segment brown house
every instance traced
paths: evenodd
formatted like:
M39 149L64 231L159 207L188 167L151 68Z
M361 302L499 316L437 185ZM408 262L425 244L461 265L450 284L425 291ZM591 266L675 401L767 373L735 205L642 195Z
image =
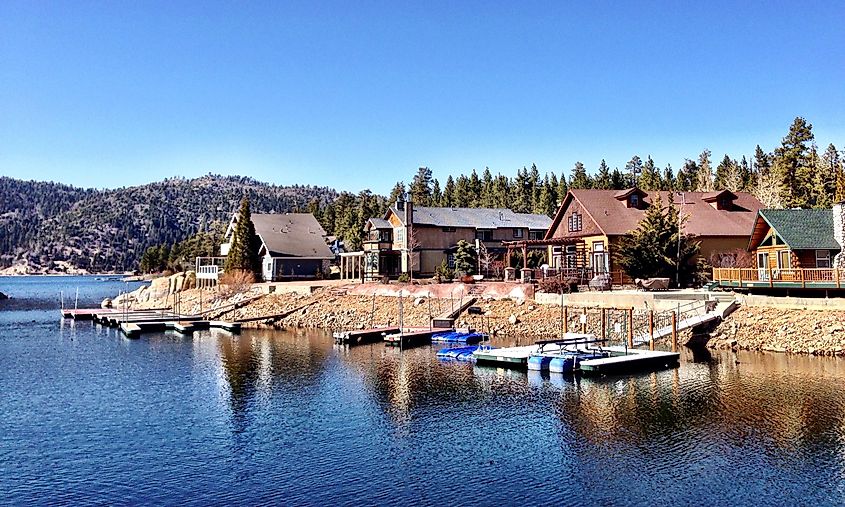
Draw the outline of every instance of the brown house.
M749 193L724 191L712 192L689 192L645 191L635 188L625 190L574 189L569 192L558 210L544 240L549 243L550 267L560 269L585 269L593 273L616 272L612 252L622 237L636 229L655 196L659 194L664 204L672 200L686 219L684 232L695 236L701 243L701 256L708 260L713 253L747 248L748 233L762 204Z
M394 276L410 271L422 275L431 275L444 260L449 267L454 267L454 255L458 241L464 240L473 245L482 244L491 255L499 256L505 251L501 242L523 239L539 240L543 238L551 222L550 218L544 215L516 213L506 208L464 208L419 206L399 199L387 212L383 218L370 218L365 227L365 240L363 244L363 279L374 279L381 276Z

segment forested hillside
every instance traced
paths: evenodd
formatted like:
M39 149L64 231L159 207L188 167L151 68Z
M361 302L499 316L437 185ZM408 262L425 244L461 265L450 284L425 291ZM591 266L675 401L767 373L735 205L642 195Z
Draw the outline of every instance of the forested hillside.
M33 268L50 268L52 263L65 260L72 265L92 272L136 270L141 255L150 245L175 244L198 232L211 229L214 222L227 221L243 196L248 196L255 212L291 211L309 202L328 203L337 197L336 191L326 188L307 186L276 186L241 177L208 176L194 179L175 178L140 186L108 190L81 189L57 184L0 178L0 264L5 266L26 261Z

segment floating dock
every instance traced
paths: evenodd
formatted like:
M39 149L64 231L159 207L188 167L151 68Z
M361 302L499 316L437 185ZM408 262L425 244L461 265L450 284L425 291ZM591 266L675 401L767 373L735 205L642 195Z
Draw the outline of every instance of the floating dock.
M221 329L233 333L239 333L241 328L241 324L221 321L169 321L167 322L156 321L152 322L124 322L119 325L119 328L127 338L138 338L141 334L151 332L160 332L169 330L173 330L183 334L191 334L195 331L211 329Z
M511 347L492 349L480 349L472 353L476 360L477 364L481 365L485 364L515 368L527 368L528 359L531 355L540 352L540 345L529 345L531 346Z
M610 357L580 361L579 371L586 375L610 375L655 370L676 367L679 363L680 354L676 352L656 351L633 349L628 349L626 355L623 347L611 347L603 349L611 353Z
M384 335L384 340L386 345L399 346L407 348L430 344L432 340L432 335L438 332L443 332L443 329L434 329L430 330L413 330Z
M381 327L359 330L334 332L333 335L336 343L340 344L355 345L383 341L386 334L392 334L397 333L401 330L397 327Z

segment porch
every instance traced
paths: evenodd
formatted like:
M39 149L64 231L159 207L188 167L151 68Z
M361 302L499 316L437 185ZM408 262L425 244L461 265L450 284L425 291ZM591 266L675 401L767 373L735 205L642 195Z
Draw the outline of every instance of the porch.
M730 288L811 289L845 289L845 269L829 268L774 268L769 265L761 268L713 268L713 281L722 287Z

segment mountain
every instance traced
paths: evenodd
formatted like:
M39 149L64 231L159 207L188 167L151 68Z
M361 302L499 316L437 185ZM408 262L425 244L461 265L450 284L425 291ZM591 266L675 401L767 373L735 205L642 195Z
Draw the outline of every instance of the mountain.
M102 190L81 188L50 182L25 181L0 176L0 268L23 264L29 272L73 271L77 269L92 272L135 270L142 253L150 246L180 241L200 231L208 230L214 222L228 222L243 196L249 197L253 212L283 212L303 208L315 199L323 204L333 201L338 195L336 191L325 187L272 185L244 177L209 175L194 179L174 178L139 186Z

